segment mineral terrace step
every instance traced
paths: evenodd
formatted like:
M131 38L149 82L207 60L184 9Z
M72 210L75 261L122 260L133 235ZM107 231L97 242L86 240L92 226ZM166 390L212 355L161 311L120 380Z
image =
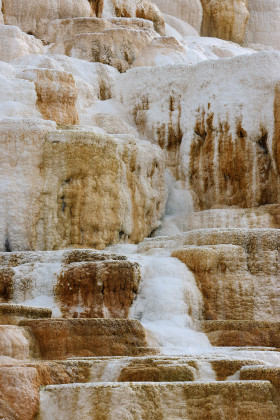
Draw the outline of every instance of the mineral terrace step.
M73 319L25 320L21 321L19 325L33 335L38 344L42 359L50 360L57 359L64 359L70 357L111 356L123 356L130 355L134 356L155 353L155 349L148 348L144 329L140 322L136 320L118 319Z
M119 383L107 383L99 384L95 383L83 384L48 386L40 392L40 406L38 420L78 420L82 419L123 420L127 419L168 420L207 420L211 419L220 420L253 420L260 419L279 420L279 397L274 387L267 381L236 381L234 382L167 382L153 383L149 382L137 383L133 382Z
M91 376L95 382L125 382L129 381L136 382L161 382L184 381L207 380L215 380L222 381L235 374L242 368L246 366L263 365L265 364L261 357L257 359L249 356L241 357L232 356L231 359L228 354L223 356L214 356L209 353L208 357L199 355L181 356L168 356L160 355L139 357L112 357L90 358L73 359L73 361L84 361L91 364ZM260 378L255 377L256 380Z
M278 391L280 394L280 366L243 366L240 372L240 379L243 380L269 380L274 386Z
M0 325L18 325L21 320L26 319L49 318L51 318L52 314L52 310L48 308L42 308L25 306L21 305L11 304L6 304L0 303Z
M254 321L250 320L246 321L238 320L216 320L212 321L204 321L200 323L200 327L207 335L212 345L217 346L256 346L280 348L280 322Z

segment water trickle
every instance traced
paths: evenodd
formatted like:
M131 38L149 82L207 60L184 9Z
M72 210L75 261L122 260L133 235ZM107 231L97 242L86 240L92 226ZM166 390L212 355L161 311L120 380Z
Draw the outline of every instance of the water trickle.
M211 346L206 335L195 330L196 321L202 318L202 296L196 284L194 276L188 268L176 258L155 256L150 257L144 256L136 259L141 265L142 278L137 297L130 311L130 317L140 320L143 326L150 331L152 336L156 340L163 354L193 354L200 353L206 350Z

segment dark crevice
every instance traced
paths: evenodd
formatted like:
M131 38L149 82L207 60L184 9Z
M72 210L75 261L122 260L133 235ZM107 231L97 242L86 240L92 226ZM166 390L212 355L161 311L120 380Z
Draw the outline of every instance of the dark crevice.
M257 144L258 142L259 147L263 150L265 154L268 154L268 148L267 144L268 134L266 133L258 140Z
M206 132L203 132L203 134L200 134L198 131L194 130L194 133L204 141L205 141L207 134Z
M6 238L5 243L5 247L4 245L5 251L6 252L12 252L12 249L8 238Z

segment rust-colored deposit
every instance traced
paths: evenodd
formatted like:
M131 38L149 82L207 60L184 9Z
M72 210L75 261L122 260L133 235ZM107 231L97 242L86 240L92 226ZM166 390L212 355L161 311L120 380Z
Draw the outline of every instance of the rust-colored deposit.
M105 261L98 262L73 263L67 266L59 276L57 284L55 288L55 295L60 305L61 311L64 317L94 318L127 318L131 304L136 296L140 279L140 273L138 264L127 261Z

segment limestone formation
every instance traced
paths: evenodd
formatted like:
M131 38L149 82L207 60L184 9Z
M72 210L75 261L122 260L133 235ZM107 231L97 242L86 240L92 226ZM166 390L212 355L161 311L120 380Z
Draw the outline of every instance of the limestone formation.
M151 2L147 0L137 0L135 1L131 0L127 1L123 0L113 0L114 11L117 17L124 17L128 18L135 17L152 21L154 25L155 30L161 35L165 35L165 30L164 19L159 9L155 4L155 2Z
M254 208L245 209L233 208L215 209L198 212L190 212L180 209L174 210L174 214L170 215L166 215L159 229L154 233L158 236L166 236L178 232L195 230L200 229L225 228L280 228L279 212L280 208L278 204L274 205L267 205Z
M0 355L14 359L18 359L23 360L38 354L37 348L32 336L28 331L21 328L17 326L11 325L0 325L0 338L1 336L0 345Z
M240 379L245 380L255 380L256 378L259 380L269 380L275 387L278 391L279 393L280 387L280 375L279 367L259 366L251 366L253 367L246 366L241 369L240 374Z
M152 22L150 21L138 18L120 18L114 17L109 19L99 18L89 18L75 17L77 18L59 19L55 19L46 21L37 29L36 36L47 43L56 43L68 40L79 34L88 34L101 33L110 29L131 29L147 31L155 36L158 36L154 30Z
M0 0L0 406L0 418L7 420L116 420L210 420L280 419L280 287L280 62L278 29L280 16L278 0L52 0Z
M6 417L6 413L2 411L0 405L0 415L9 420L16 420L20 419L25 420L33 420L37 411L38 401L38 391L37 391L39 384L38 377L36 369L31 367L22 369L21 367L8 367L6 368L0 367L0 401L4 401L4 407L12 413L12 417Z
M272 385L267 381L253 381L249 383L240 381L226 383L191 383L187 382L154 384L150 383L102 384L49 386L41 392L40 401L40 420L51 418L57 420L66 415L69 420L75 420L79 417L86 417L90 415L97 419L101 412L103 416L124 419L136 411L140 418L148 417L152 420L163 418L169 418L189 420L213 418L219 418L222 409L224 418L237 418L241 420L252 420L261 415L273 420L279 419L278 398L277 393ZM82 407L79 401L86 401Z
M202 6L200 0L176 0L172 1L164 0L154 0L153 2L158 6L163 13L173 16L186 22L190 24L196 31L200 32L202 19L202 11L203 13Z
M64 317L111 318L127 318L130 307L137 293L140 279L140 274L138 266L127 261L110 261L95 263L91 262L85 263L73 263L63 270L59 277L55 290L55 299L59 301L62 313ZM78 312L74 312L76 308Z
M83 361L51 362L22 362L12 360L1 363L0 370L0 397L6 410L11 412L12 419L33 420L37 412L39 404L39 391L42 386L55 384L80 383L88 382L91 377L90 368L91 370L91 363ZM0 406L0 416L7 416L4 411L2 404Z
M29 318L33 319L40 318L50 318L52 314L52 310L45 308L38 308L27 306L18 305L1 303L0 306L0 325L16 325L23 319ZM3 284L3 280L1 276L1 284Z
M267 0L264 2L261 0L249 0L248 5L250 16L246 29L244 42L248 44L259 44L272 47L275 49L279 49L280 43L280 37L278 21L279 20L280 12L279 2L276 0Z
M115 356L136 355L144 355L154 351L148 348L144 329L140 323L136 320L114 319L77 319L67 320L57 319L45 320L41 320L27 320L21 321L19 325L29 332L30 331L38 344L40 351L40 357L45 360L55 360L64 359L72 357Z
M204 315L206 319L227 320L225 319L238 320L279 321L279 297L275 288L278 276L279 265L278 254L279 233L278 229L211 229L193 231L180 235L172 237L168 240L161 238L143 244L142 250L147 251L155 247L174 249L172 255L178 258L186 264L194 274L204 299Z
M32 36L28 35L23 32L16 26L2 25L0 23L0 60L2 61L9 62L16 58L26 55L31 54L43 54L43 46L40 40L36 39Z
M68 73L55 70L45 69L37 69L31 70L28 69L23 71L20 75L22 79L26 79L34 82L37 95L37 102L36 104L43 118L45 119L54 121L58 124L63 125L74 125L79 123L78 113L76 107L76 103L78 95L78 91L75 84L75 81L71 73Z
M176 178L183 179L185 183L185 188L191 193L194 209L201 210L227 206L236 206L244 208L279 202L278 149L278 94L279 72L275 70L279 63L279 55L275 53L260 53L200 63L195 66L165 66L157 68L141 68L133 69L120 77L119 96L124 103L128 104L138 129L143 136L160 145L167 153L167 164Z
M13 187L17 194L17 199L13 203L10 199L10 193L3 184L2 203L3 223L1 233L3 250L16 250L55 249L68 246L102 248L106 245L123 240L135 242L140 241L158 226L158 221L162 214L165 198L163 173L164 163L159 149L145 142L137 143L134 139L124 140L98 134L91 131L75 130L56 130L51 122L28 120L24 122L6 120L1 122L2 156L9 164L2 169L2 177L12 182L13 165L17 162L21 175L21 185L16 179ZM11 150L16 147L17 155L11 156ZM14 234L11 226L18 226ZM150 151L147 156L147 146ZM17 209L20 208L20 217Z
M278 230L254 230L250 231L232 230L225 231L221 230L212 231L197 231L197 237L194 231L188 238L186 242L194 244L175 251L172 254L188 265L194 274L204 297L205 319L211 319L255 320L280 321L279 297L274 287L275 282L279 275L278 246ZM214 238L217 232L220 239ZM214 244L219 241L219 245Z
M272 322L250 321L221 320L219 321L204 321L201 325L203 329L206 333L212 345L217 346L233 346L240 347L244 346L249 347L279 348L280 345L279 340L279 336L280 322Z
M203 11L203 17L201 31L202 36L211 36L235 42L242 43L244 40L246 25L249 18L249 12L247 6L249 0L201 0Z
M4 21L6 25L15 25L20 27L24 32L34 34L42 21L47 20L61 18L79 17L81 16L88 17L96 15L91 6L92 4L95 9L94 3L98 6L98 1L92 1L90 4L88 0L70 0L52 1L48 3L36 0L35 1L25 0L18 1L14 0L2 0L2 9L4 17Z
M69 56L93 62L100 62L114 67L121 72L124 72L130 68L141 50L153 40L153 34L149 32L137 29L113 28L115 29L106 29L105 31L98 33L88 33L75 35L72 39L56 44L51 47L50 51L55 54L65 54Z
M96 17L100 18L102 17L104 2L104 0L88 0L91 6L93 12Z
M172 37L162 37L160 38L156 38L149 44L141 50L138 56L134 62L132 67L149 66L161 65L161 63L167 64L169 60L171 65L174 62L178 63L180 62L185 63L185 50L182 44Z
M174 29L180 34L182 38L189 36L199 36L199 34L197 30L192 26L186 22L174 16L165 13L164 15L165 23L171 27L171 30ZM166 35L168 35L167 32Z

